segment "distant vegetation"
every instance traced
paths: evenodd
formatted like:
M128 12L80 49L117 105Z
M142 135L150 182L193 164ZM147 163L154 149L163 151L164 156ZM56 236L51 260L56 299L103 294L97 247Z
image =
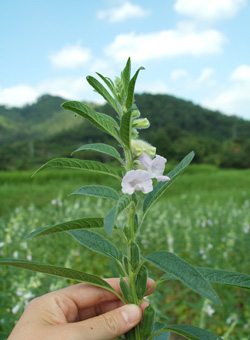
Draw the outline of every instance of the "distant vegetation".
M168 249L195 266L219 268L240 272L249 273L250 215L250 170L221 169L208 165L190 165L186 171L164 195L146 218L144 224L145 232L138 239L144 256L150 250ZM49 237L35 238L28 243L23 241L24 237L34 229L86 216L104 216L112 206L110 199L93 198L76 195L66 196L86 183L107 185L119 190L120 184L109 176L105 178L79 170L47 170L31 178L32 171L0 172L0 195L1 199L0 210L0 256L44 262L86 271L98 275L114 276L108 262L101 255L91 252L69 238L68 233L59 233ZM169 281L159 286L151 300L152 306L159 306L171 323L193 324L199 327L205 327L223 337L231 329L230 339L238 340L249 339L250 319L250 307L249 290L223 285L216 285L216 289L224 305L211 305L208 300L202 298L177 281ZM0 339L6 339L22 312L25 305L32 297L41 295L73 283L59 278L9 267L1 267L0 272ZM120 241L114 232L111 241L118 245ZM155 278L160 274L150 268L150 277ZM172 166L168 163L167 170L172 170ZM121 217L125 220L125 213ZM184 293L187 299L183 299Z
M211 111L189 102L167 95L140 94L135 96L136 103L143 117L147 117L151 124L150 130L141 130L140 138L150 140L153 145L157 147L157 152L173 162L178 161L192 149L196 154L195 162L217 165L221 167L250 168L250 122L233 116L229 117L218 112ZM60 105L65 101L65 99L48 95L44 95L38 99L37 103L20 108L7 108L0 105L0 170L27 169L36 167L50 159L56 157L69 156L71 151L83 144L93 142L99 142L116 143L106 135L101 133L81 117L73 117L72 113L61 109ZM112 112L112 108L107 104L100 106L92 104L98 112ZM99 155L85 152L75 156L96 160Z

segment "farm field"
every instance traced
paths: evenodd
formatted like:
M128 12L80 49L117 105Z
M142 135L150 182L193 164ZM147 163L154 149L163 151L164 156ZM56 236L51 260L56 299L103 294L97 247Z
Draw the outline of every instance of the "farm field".
M250 274L250 170L222 170L211 166L199 165L191 165L158 202L153 206L145 220L139 240L142 245L144 254L161 249L172 251L193 265L203 267L210 267L230 270ZM32 178L29 171L0 173L0 257L24 259L70 267L104 277L112 275L112 267L108 260L84 248L63 233L37 238L26 242L22 241L25 235L35 229L82 217L104 216L111 207L111 201L68 195L85 184L104 184L119 188L119 183L107 177L104 181L100 177L77 171L55 171L45 171ZM151 300L153 305L157 300L161 306L161 310L171 323L190 324L205 328L223 336L224 340L249 340L250 324L250 290L223 286L214 286L223 302L223 306L217 306L202 298L177 281L170 281L160 285ZM25 305L32 297L41 295L51 290L58 289L70 283L68 281L16 268L0 268L0 339L6 339L15 322L20 316ZM156 273L152 271L151 276L156 278ZM168 163L168 169L173 168Z

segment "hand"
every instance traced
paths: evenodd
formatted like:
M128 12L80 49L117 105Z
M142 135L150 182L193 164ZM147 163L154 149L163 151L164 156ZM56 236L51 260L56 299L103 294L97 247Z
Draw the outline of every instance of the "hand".
M114 294L107 290L84 283L80 283L42 296L31 301L26 308L23 314L7 340L107 340L111 340L125 333L134 327L141 321L143 310L148 304L144 303L139 307L135 305L124 305ZM114 278L105 280L120 294L119 279ZM148 279L148 288L153 284L153 280Z

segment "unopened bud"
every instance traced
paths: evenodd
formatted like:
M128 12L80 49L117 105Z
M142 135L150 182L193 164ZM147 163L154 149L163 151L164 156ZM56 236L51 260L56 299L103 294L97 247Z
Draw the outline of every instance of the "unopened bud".
M133 139L137 139L139 135L138 131L134 128L132 128L131 136Z
M146 153L152 158L154 157L156 152L156 148L148 143L142 140L133 140L132 138L131 143L131 145L133 153L137 156L143 156L141 155L145 152Z
M133 163L134 168L137 169L145 170L145 168L144 168L139 160L135 160Z
M138 119L134 120L132 126L135 128L144 129L149 127L150 125L150 124L147 118L142 118L144 119Z
M133 110L132 114L132 118L136 118L140 117L140 111L138 110Z

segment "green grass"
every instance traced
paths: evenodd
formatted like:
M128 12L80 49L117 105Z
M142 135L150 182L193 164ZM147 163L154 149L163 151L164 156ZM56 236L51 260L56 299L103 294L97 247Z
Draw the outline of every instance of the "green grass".
M212 267L244 272L250 274L249 266L250 262L249 246L250 242L250 170L223 170L208 166L191 165L187 170L152 208L145 220L139 241L144 255L155 250L164 249L172 251L194 265ZM0 245L4 243L0 250L0 257L15 257L65 266L104 276L112 276L109 261L81 247L65 234L46 236L22 243L23 237L32 230L64 221L85 216L104 216L112 204L109 200L93 199L67 195L85 184L94 183L109 185L119 189L119 181L106 177L104 182L100 176L92 175L82 171L54 171L43 171L31 179L32 172L20 172L0 173ZM152 302L168 316L173 323L191 323L197 326L202 326L221 335L225 334L236 319L236 325L228 340L248 339L250 324L250 304L249 291L222 286L215 287L223 303L222 308L209 303L179 283L173 281L159 287ZM14 268L0 268L0 332L9 333L15 321L20 315L24 306L31 298L30 293L36 296L67 285L68 281ZM207 314L208 308L216 310L211 317ZM152 271L151 275L156 278L159 273ZM113 235L114 242L119 242ZM121 215L120 223L124 219Z

